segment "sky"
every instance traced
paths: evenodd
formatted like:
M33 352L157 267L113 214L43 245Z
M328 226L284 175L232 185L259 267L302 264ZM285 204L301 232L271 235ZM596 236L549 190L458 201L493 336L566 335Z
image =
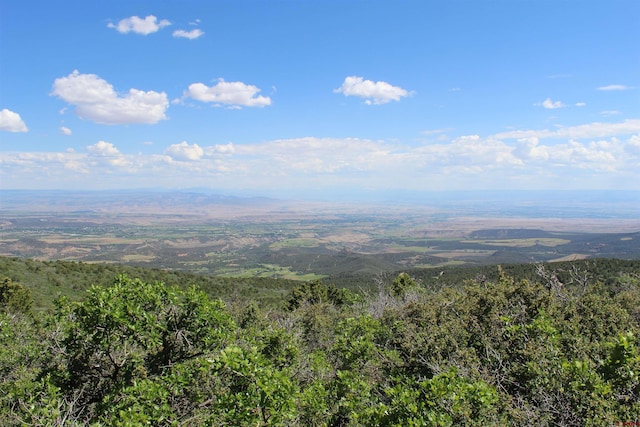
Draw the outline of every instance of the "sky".
M640 2L636 0L382 0L151 0L69 1L0 0L0 189L208 189L224 193L306 197L355 197L359 194L396 191L521 190L640 190Z

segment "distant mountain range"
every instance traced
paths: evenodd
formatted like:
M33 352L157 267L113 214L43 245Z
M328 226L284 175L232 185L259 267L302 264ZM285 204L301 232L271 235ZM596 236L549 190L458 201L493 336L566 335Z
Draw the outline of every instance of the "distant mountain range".
M185 208L197 206L202 207L209 205L271 205L276 204L277 200L264 197L241 197L225 195L180 191L124 190L118 191L98 191L32 190L0 190L0 210L37 210L84 211L123 210L128 211L141 209L146 210L150 208L161 209L173 209L181 207Z
M353 207L361 211L368 208L373 212L379 212L381 208L390 209L417 208L428 206L445 212L463 215L499 217L558 218L610 218L629 219L640 218L640 191L476 191L365 193L347 200L323 200L282 199L259 196L241 196L220 194L210 191L198 189L194 190L139 190L77 191L55 190L0 190L0 211L60 211L133 212L168 211L172 213L200 211L208 207L237 206L274 210L306 207L312 209L320 207L326 209L332 206Z

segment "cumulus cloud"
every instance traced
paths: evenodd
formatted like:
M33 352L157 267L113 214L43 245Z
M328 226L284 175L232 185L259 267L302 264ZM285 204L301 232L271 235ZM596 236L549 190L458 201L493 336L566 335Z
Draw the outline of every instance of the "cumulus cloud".
M545 108L546 109L555 109L565 107L565 105L560 101L553 101L549 98L548 98L543 101L543 102L534 104L537 106L541 106Z
M189 161L195 161L201 159L205 151L197 144L193 144L191 145L184 141L182 143L170 145L165 151L165 154L169 156L174 160Z
M539 161L547 161L549 158L549 147L539 145L539 139L535 137L530 137L528 138L522 138L517 141L517 145L513 152L514 155L524 161L530 160Z
M26 132L29 130L19 114L5 108L5 109L0 110L0 130L4 131L13 132Z
M207 147L206 151L206 155L211 156L219 154L228 155L232 155L235 151L235 147L233 143L230 142L226 144L217 144L213 146Z
M613 85L609 85L598 87L597 90L606 91L619 91L632 89L633 88L625 85L615 84L611 84Z
M190 31L182 30L177 30L172 33L173 37L180 38L186 38L191 40L196 39L204 35L204 32L199 29L194 29Z
M194 83L188 86L188 90L184 93L184 97L189 97L202 102L226 105L234 107L263 107L271 104L271 98L263 96L256 96L261 91L258 87L240 82L227 82L220 78L216 85L209 87L202 83Z
M369 105L374 104L384 104L393 101L398 101L404 97L410 96L412 93L400 87L395 86L383 81L379 81L375 82L370 80L366 80L362 77L354 76L350 76L345 78L344 82L340 88L334 90L335 93L341 93L347 96L356 96L365 99L365 103Z
M94 155L102 157L112 157L121 155L120 151L111 143L103 141L99 141L99 142L93 145L87 146L87 151Z
M154 33L167 26L172 25L169 21L165 19L158 21L157 16L149 15L144 18L141 18L137 16L133 16L121 20L116 24L110 23L106 26L115 29L120 33L125 34L131 32L143 35Z
M132 88L128 92L121 95L116 92L111 84L94 74L80 74L77 69L67 76L59 78L54 81L52 94L73 105L78 116L103 124L132 124L136 123L153 124L166 118L165 113L169 105L166 92L144 91Z
M66 135L68 136L72 134L72 131L68 128L63 126L59 128L61 129L60 130L61 134Z
M124 155L111 143L104 141L100 141L95 144L86 147L92 161L96 164L103 164L113 166L121 167L125 166L129 163Z
M551 160L557 165L562 165L566 167L575 167L579 169L584 169L616 171L616 160L621 153L619 151L620 146L619 142L615 139L612 141L594 141L587 143L582 143L578 141L572 140L565 144L560 144L550 148L551 156Z
M512 154L512 150L508 145L501 141L490 138L483 138L478 135L465 135L454 139L450 144L440 144L440 151L437 157L437 161L457 167L468 167L473 166L473 170L480 171L481 169L488 170L499 168L520 163Z
M91 186L111 184L113 189L134 181L141 186L208 186L214 181L219 188L268 190L274 188L288 189L335 188L469 189L493 188L597 188L604 182L614 182L622 188L637 189L637 173L640 160L640 135L638 131L626 138L611 133L607 138L577 138L590 134L583 130L589 125L583 125L579 131L561 141L549 141L545 138L531 135L513 140L501 139L496 136L464 135L447 141L416 144L353 138L322 138L310 137L238 144L197 145L184 142L170 146L161 154L123 154L112 143L102 141L87 147L85 152L33 153L0 151L1 171L8 184L36 185L35 180L45 187L62 183Z

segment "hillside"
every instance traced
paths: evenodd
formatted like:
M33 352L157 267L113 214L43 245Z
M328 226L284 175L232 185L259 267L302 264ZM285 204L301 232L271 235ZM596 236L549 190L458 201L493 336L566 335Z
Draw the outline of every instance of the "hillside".
M409 273L379 275L365 288L351 281L351 290L319 282L253 279L222 279L139 267L1 258L0 275L9 276L0 282L0 424L4 426L35 425L108 425L363 426L607 426L640 422L640 262L604 259L548 264L413 270ZM203 284L207 294L190 284ZM51 297L63 296L52 306ZM33 295L36 311L30 308Z
M56 297L63 296L75 300L80 299L86 290L93 285L108 287L116 276L123 274L149 282L161 282L169 286L196 286L212 298L220 298L227 300L252 301L264 306L280 306L288 291L300 285L302 281L282 278L248 276L238 277L225 277L120 264L87 263L64 261L37 261L12 257L0 257L0 278L6 277L31 289L35 310L50 310ZM466 282L479 279L496 281L499 277L499 270L496 265L469 266L465 267L445 266L436 268L406 269L400 270L390 263L387 270L380 270L380 263L374 262L364 269L361 258L353 256L351 269L344 267L336 274L324 277L323 282L356 292L375 292L382 277L394 277L403 271L426 287L457 287ZM583 280L598 281L610 286L621 275L633 274L640 270L640 260L624 260L604 258L550 263L502 264L500 269L511 276L534 281L540 279L540 269L551 272L567 283ZM334 257L317 257L315 263L331 263ZM349 255L344 255L341 262L349 267Z
M187 287L196 286L212 298L235 299L246 301L250 300L269 305L279 304L285 294L300 283L299 281L258 277L240 278L228 278L135 266L120 264L109 264L62 261L39 261L10 257L0 257L0 278L5 277L30 289L34 302L34 310L48 310L53 308L53 301L61 296L74 300L81 299L89 288L94 285L104 287L110 285L116 276L123 274L149 282L161 282L169 286Z

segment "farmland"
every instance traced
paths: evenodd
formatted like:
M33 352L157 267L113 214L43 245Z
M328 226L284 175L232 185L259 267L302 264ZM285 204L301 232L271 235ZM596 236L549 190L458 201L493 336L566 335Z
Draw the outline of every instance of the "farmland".
M640 259L640 224L634 215L633 205L621 204L616 217L603 215L604 210L564 207L564 217L552 216L547 206L544 210L528 207L526 217L518 206L483 202L384 206L356 204L286 202L277 200L226 198L179 193L154 197L154 195L90 195L84 198L53 195L30 196L28 203L15 195L3 196L3 208L0 212L0 255L43 260L63 260L108 263L121 263L232 277L268 277L307 280L347 273L366 273L458 265L478 265L517 262L553 261L601 257Z

